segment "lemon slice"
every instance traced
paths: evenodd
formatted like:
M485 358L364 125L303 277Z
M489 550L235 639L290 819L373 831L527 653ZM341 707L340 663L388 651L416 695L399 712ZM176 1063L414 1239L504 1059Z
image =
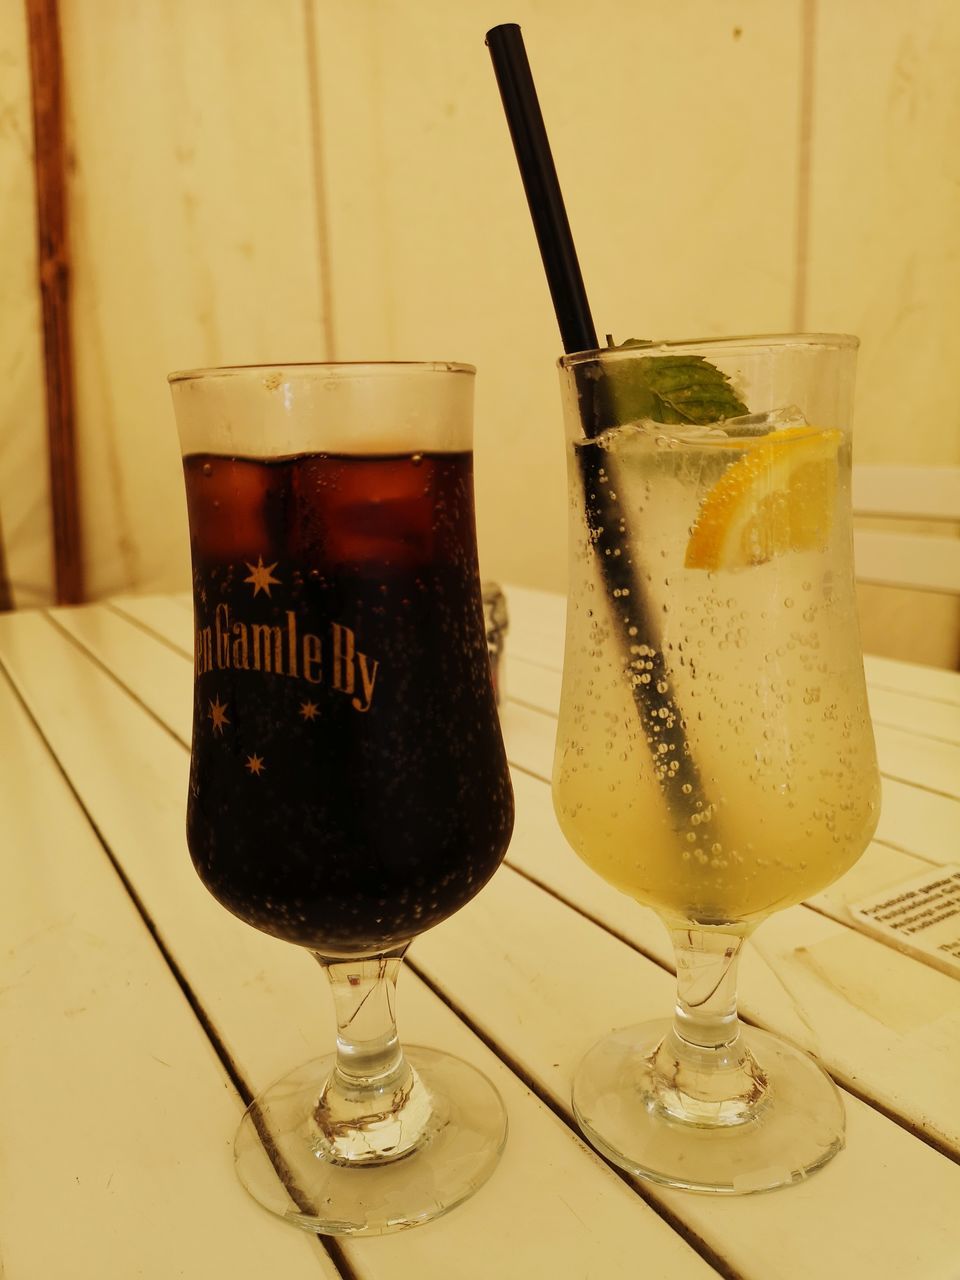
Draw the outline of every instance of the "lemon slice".
M784 552L825 547L830 532L837 479L837 455L843 432L805 427L784 428L761 438L727 469L703 499L686 548L685 567L710 570L743 568L766 562Z

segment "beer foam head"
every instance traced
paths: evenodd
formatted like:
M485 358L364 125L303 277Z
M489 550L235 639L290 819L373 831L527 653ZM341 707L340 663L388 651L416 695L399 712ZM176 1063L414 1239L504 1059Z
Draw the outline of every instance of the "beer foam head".
M419 452L461 452L472 448L474 367L463 363L420 363L299 364L202 369L171 374L169 378L183 455L203 452L236 456L275 458L306 453L386 455Z

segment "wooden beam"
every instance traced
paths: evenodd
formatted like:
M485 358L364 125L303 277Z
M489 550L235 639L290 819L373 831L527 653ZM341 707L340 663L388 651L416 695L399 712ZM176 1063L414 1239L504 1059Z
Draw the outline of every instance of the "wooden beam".
M57 0L26 0L34 130L39 283L42 307L56 600L61 604L79 603L84 598L83 565L75 439L75 402L69 298L70 282L64 130L62 61Z
M13 607L12 591L8 573L2 533L2 525L0 525L0 612L10 611Z

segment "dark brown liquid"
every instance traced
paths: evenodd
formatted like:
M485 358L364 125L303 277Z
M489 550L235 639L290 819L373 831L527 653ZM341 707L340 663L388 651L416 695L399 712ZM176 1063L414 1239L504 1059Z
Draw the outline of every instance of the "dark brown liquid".
M235 914L262 930L329 955L357 955L395 946L452 914L479 891L503 858L513 825L513 801L492 688L482 617L474 532L471 455L464 453L396 457L317 455L271 460L194 455L184 460L192 543L197 640L193 746L188 811L188 839L195 866L210 891Z

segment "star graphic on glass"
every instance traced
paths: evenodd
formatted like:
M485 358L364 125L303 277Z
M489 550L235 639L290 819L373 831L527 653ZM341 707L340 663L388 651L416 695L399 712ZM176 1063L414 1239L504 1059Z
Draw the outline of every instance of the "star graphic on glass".
M259 776L265 769L263 758L256 754L252 754L247 759L245 767L253 775Z
M278 561L264 567L262 556L258 556L258 562L256 566L246 561L247 566L251 571L250 575L242 581L254 587L254 598L263 590L269 598L271 596L270 587L274 585L280 585L280 580L272 576L272 572L277 566Z
M218 700L209 702L209 708L208 717L212 722L213 728L215 732L222 732L223 726L231 723L226 714L228 704L223 704Z
M314 702L307 700L301 704L299 712L300 716L306 721L311 721L315 719L318 713L318 706Z

